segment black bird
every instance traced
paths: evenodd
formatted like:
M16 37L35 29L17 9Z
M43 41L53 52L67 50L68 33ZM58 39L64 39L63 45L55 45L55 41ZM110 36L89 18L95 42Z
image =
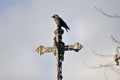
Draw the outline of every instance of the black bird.
M69 31L70 29L67 25L62 19L63 18L61 18L56 14L52 16L52 19L53 17L56 23L58 28L60 27L64 27L68 33L68 29Z

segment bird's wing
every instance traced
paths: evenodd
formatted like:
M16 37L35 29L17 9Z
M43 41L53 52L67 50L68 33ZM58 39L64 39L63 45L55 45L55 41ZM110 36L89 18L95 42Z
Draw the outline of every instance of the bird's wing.
M60 21L58 22L65 23L62 18L59 17L58 19Z

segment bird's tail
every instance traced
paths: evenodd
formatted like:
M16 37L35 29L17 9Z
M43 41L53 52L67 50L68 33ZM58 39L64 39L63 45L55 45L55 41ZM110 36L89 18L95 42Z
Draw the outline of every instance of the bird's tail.
M71 29L67 26L66 31L69 32L67 31Z

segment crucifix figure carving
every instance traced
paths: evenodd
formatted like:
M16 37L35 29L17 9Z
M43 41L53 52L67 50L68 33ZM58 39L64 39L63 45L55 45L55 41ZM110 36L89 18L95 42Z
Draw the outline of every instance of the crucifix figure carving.
M65 45L65 44L62 40L62 36L64 32L64 31L61 27L57 27L57 28L54 32L55 35L54 40L54 45L51 47L47 47L40 45L37 49L36 47L36 52L40 54L41 55L43 55L45 53L53 52L54 56L56 56L57 68L56 80L62 80L63 76L62 75L62 63L64 60L64 55L65 51L73 51L77 52L82 48L84 47L78 42L74 43L76 44L69 45Z

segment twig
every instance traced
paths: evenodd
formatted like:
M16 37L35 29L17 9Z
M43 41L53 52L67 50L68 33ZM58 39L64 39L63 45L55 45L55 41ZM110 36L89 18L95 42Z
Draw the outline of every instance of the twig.
M112 40L116 43L120 44L120 41L116 40L113 36L111 36Z
M113 57L115 55L105 55L99 54L94 51L93 52L94 54L98 56L105 57Z
M111 70L115 72L120 75L120 69L118 69L114 67L111 66Z
M108 17L112 18L116 18L120 19L120 16L118 14L114 15L112 15L105 13L102 9L98 9L96 6L94 7L96 10L97 11Z
M117 66L114 64L112 64L113 62L106 64L102 65L104 64L100 64L97 66L91 66L87 65L84 61L85 66L92 69L96 69L109 67L113 66Z

